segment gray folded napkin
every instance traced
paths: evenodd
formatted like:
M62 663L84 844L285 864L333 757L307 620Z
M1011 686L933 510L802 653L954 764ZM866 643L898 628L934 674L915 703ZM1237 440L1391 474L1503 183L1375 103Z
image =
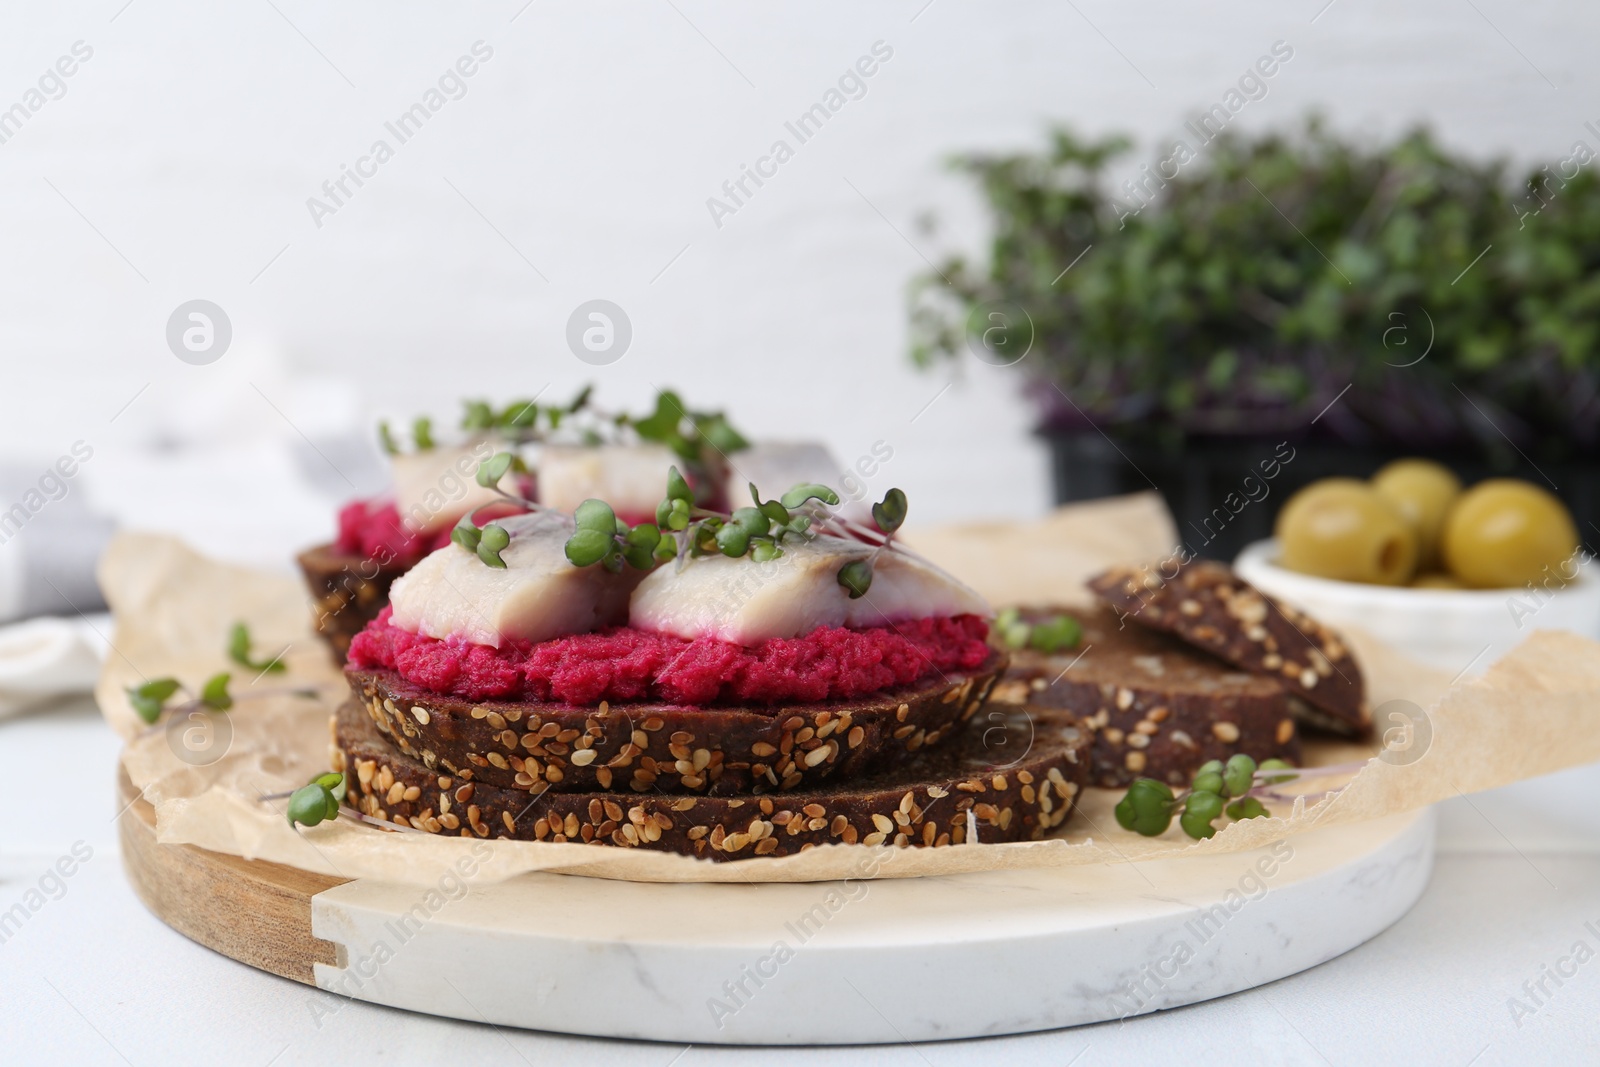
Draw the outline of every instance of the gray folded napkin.
M95 579L95 566L113 531L114 522L91 511L67 471L77 466L65 455L57 465L43 468L0 464L0 623L43 615L72 616L104 611L105 605Z

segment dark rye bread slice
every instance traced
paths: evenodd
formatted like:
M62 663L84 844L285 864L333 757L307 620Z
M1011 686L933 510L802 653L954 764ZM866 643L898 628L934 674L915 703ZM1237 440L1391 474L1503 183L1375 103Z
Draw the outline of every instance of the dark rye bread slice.
M853 778L948 738L981 707L1005 666L1005 654L996 652L976 671L947 673L916 686L852 700L814 704L705 708L660 704L610 704L582 707L550 703L498 701L479 703L434 693L409 683L394 671L345 669L353 693L377 725L401 751L431 768L460 778L535 793L617 789L722 795L775 792L814 787L820 780Z
M1067 611L1083 624L1083 638L1077 649L1049 655L1033 651L1013 652L1011 667L992 695L992 703L1066 709L1096 731L1091 751L1090 784L1103 787L1124 787L1138 776L1187 786L1200 764L1244 752L1258 761L1276 757L1299 765L1300 747L1285 688L1277 680L1234 670L1164 634L1119 622L1114 613L1102 609L1090 612ZM1058 613L1023 609L1023 619Z
M379 614L388 603L391 584L409 569L410 563L383 562L355 553L340 552L330 543L303 551L297 559L312 596L316 631L329 645L340 665L346 660L351 639Z
M1248 672L1279 678L1289 689L1295 714L1307 723L1343 735L1364 735L1372 725L1361 670L1342 640L1332 630L1242 581L1226 564L1198 559L1176 567L1169 562L1153 566L1114 569L1089 580L1089 588L1122 616L1145 626L1167 632Z
M441 774L394 750L353 698L333 718L334 768L348 774L347 804L370 817L433 833L653 849L715 860L789 855L826 843L921 846L960 845L973 836L985 843L1039 839L1068 819L1086 782L1088 737L1075 723L1057 719L1033 724L1032 744L1021 759L1012 758L1016 747L985 745L997 729L1019 733L1031 728L1019 713L983 730L964 730L947 745L904 755L895 766L863 779L762 796L705 796L623 792L545 793L539 796Z

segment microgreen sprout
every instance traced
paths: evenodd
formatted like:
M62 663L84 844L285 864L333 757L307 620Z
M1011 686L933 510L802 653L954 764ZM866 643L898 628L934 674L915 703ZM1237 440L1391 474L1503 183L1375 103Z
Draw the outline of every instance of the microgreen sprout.
M614 573L627 566L646 571L661 562L719 555L762 563L781 558L786 539L816 537L815 520L834 521L836 516L812 514L817 507L835 507L841 500L835 491L824 485L809 482L796 485L776 500L763 500L755 484L748 485L752 503L725 514L696 506L692 485L675 465L668 472L666 494L656 507L655 522L629 527L605 501L587 499L575 512L576 529L565 545L566 558L576 566L604 565ZM843 563L836 577L853 599L865 594L871 583L873 561L886 549L903 521L907 506L904 493L894 488L874 510L878 527L872 555Z
M460 429L476 434L498 431L518 441L541 440L560 428L564 419L588 408L593 387L587 385L566 406L549 404L541 406L533 400L514 400L498 411L487 400L464 400L464 410L460 425Z
M662 390L657 395L655 409L651 414L642 418L618 416L617 424L631 427L640 439L666 445L688 463L699 464L706 460L705 452L707 448L722 456L748 448L750 443L727 419L722 412L697 412L688 410L676 393L670 390Z
M214 711L226 711L233 707L234 700L229 691L230 673L223 672L214 675L205 682L198 700L201 706Z
M424 416L419 416L412 421L412 443L416 451L427 451L437 447L432 432L432 420ZM392 456L400 454L403 450L400 443L386 420L379 420L377 431L380 446L385 454Z
M314 777L309 783L290 794L286 811L287 821L292 828L298 825L309 827L337 818L347 790L346 776L339 772L329 772Z
M1014 650L1030 649L1044 653L1051 654L1078 647L1082 639L1082 626L1072 615L1058 613L1030 622L1023 620L1020 611L1015 607L1002 610L996 617L993 625L997 635L1005 646Z
M225 711L231 708L234 702L228 688L231 675L224 672L212 676L204 683L198 696L190 696L187 688L175 678L165 677L148 681L138 686L127 687L126 691L131 705L142 720L148 724L154 724L165 711L204 708L215 711ZM182 692L188 699L176 704L171 703L172 698Z
M136 687L127 687L126 691L131 705L142 720L153 725L165 709L166 702L182 688L181 683L175 678L165 677L148 681Z
M236 664L261 673L281 673L287 668L282 661L281 655L269 661L254 661L251 656L252 638L248 626L243 622L236 622L230 631L227 653L230 659Z
M690 411L674 391L660 390L650 413L640 416L602 411L591 403L593 385L586 385L568 404L538 404L533 400L516 400L499 409L484 399L465 400L460 428L471 434L496 433L519 443L549 440L559 435L590 445L631 438L661 444L673 450L688 465L702 469L721 457L749 447L749 443L720 412Z
M1175 814L1184 833L1197 840L1209 838L1217 834L1216 820L1225 814L1231 821L1268 816L1269 812L1256 794L1271 795L1271 786L1304 774L1280 759L1268 759L1258 765L1253 758L1240 752L1225 762L1211 759L1197 770L1189 790L1177 796L1166 783L1147 778L1136 779L1115 809L1115 819L1122 828L1153 838L1167 831Z
M214 712L227 712L241 701L287 694L305 698L317 697L323 687L315 685L253 689L246 693L235 695L230 690L231 672L219 672L209 676L196 693L174 677L159 677L125 689L130 705L144 723L154 725L167 712L179 713L203 709ZM284 664L276 659L263 665L251 659L251 638L247 625L239 621L230 628L226 651L232 661L260 674L285 670Z
M425 416L419 416L413 422L412 433L416 448L420 451L429 451L437 446L432 434L432 420Z

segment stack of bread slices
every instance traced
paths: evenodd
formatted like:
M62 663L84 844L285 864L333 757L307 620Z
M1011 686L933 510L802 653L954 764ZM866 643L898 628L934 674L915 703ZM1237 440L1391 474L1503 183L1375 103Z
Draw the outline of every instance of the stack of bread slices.
M995 691L996 703L1062 710L1080 718L1093 730L1091 785L1121 788L1140 776L1186 785L1203 763L1244 753L1259 761L1276 757L1298 765L1301 727L1352 738L1366 736L1371 724L1362 673L1344 640L1322 624L1252 588L1223 564L1202 560L1108 571L1088 583L1101 606L1082 614L1083 638L1073 649L1049 654L1024 650L1015 653L1008 674ZM1048 609L1025 609L1023 619L1043 618Z

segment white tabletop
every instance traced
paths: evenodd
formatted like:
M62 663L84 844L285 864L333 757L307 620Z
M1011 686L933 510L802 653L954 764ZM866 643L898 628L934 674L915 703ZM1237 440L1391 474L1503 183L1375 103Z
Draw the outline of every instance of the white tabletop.
M1431 887L1411 913L1379 937L1338 959L1258 990L1124 1022L1008 1038L909 1046L763 1050L659 1045L502 1030L350 1002L329 1014L334 996L248 968L184 939L147 913L128 886L118 859L113 794L117 741L87 703L0 723L0 749L9 771L0 788L8 817L0 842L0 914L20 900L77 843L88 858L0 947L0 1063L144 1064L207 1063L250 1065L371 1061L389 1064L608 1064L659 1067L728 1063L957 1065L1008 1062L1089 1065L1140 1062L1336 1064L1382 1061L1445 1065L1591 1062L1600 1034L1600 962L1562 962L1580 941L1600 951L1600 828L1583 804L1600 792L1600 766L1587 767L1441 806L1439 857ZM1071 981L1071 960L1063 960L1059 981ZM1546 975L1557 968L1575 974L1558 982ZM68 772L83 787L62 793ZM1513 996L1532 1010L1513 1016Z

